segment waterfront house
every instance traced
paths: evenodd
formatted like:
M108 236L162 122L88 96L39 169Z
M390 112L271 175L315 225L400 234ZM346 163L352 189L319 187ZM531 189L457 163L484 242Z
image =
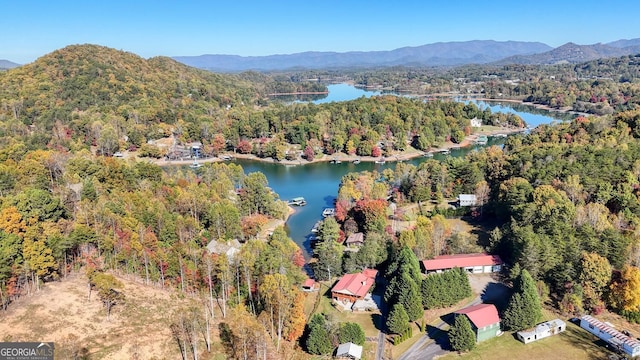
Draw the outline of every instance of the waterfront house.
M346 307L350 308L355 301L359 300L363 300L373 286L377 275L377 270L371 269L365 269L362 273L346 274L334 285L331 291L333 301L338 303Z
M532 329L520 331L517 332L517 338L521 341L526 344L548 337L558 334L565 331L566 327L566 323L559 319L555 319L548 321L544 322L537 325Z
M456 268L462 268L471 273L489 273L502 271L501 270L503 262L498 255L491 255L484 253L476 253L472 254L467 254L445 255L438 256L433 259L422 261L423 269L425 273L440 272Z
M458 200L458 205L462 207L465 206L476 206L477 200L477 199L476 195L472 194L460 194L458 197L457 202Z
M580 320L580 327L588 331L608 344L621 353L623 352L632 357L640 356L640 341L632 337L628 336L617 330L608 324L598 320L589 315L583 315Z
M358 248L364 244L364 234L360 232L349 235L345 242L346 246L350 248L354 247Z
M344 359L357 360L361 359L363 347L359 345L349 342L347 343L344 343L339 345L336 352L336 358L340 359Z
M454 316L466 316L469 320L476 336L476 342L480 342L492 338L501 334L500 325L500 320L497 309L493 304L479 304L456 311Z

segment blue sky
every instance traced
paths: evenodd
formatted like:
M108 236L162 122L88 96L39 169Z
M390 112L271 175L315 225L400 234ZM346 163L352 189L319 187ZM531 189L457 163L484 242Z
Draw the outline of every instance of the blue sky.
M640 27L636 26L640 2L614 2L585 0L578 2L557 0L525 1L446 0L436 1L371 0L367 1L335 0L298 1L282 0L245 1L241 0L178 1L170 0L111 0L107 1L77 0L0 0L2 35L0 39L0 58L20 63L28 63L45 54L71 44L93 43L132 52L146 58L159 55L174 56L181 55L226 54L253 56L311 51L356 51L389 50L438 42L478 40L494 40L539 41L555 47L570 41L580 44L588 44L640 37Z

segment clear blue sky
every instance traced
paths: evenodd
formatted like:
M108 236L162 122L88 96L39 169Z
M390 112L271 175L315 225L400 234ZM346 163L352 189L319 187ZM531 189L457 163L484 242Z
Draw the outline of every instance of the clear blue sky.
M96 1L92 0L0 0L1 21L0 58L20 63L28 63L45 54L71 44L93 43L132 52L144 57L213 54L255 55L286 54L307 51L357 51L388 50L408 46L417 46L437 42L479 40L494 40L539 41L555 47L570 41L580 44L603 43L640 37L640 29L637 25L640 3L634 1L614 2L585 0L581 1L545 0L538 1L430 0L405 1L401 0L310 0L264 0L260 1L230 0L127 0Z

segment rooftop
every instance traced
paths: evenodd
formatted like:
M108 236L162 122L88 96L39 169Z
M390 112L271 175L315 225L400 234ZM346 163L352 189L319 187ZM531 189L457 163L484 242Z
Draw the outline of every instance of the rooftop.
M473 324L479 329L492 324L499 323L500 319L497 310L495 306L491 304L480 304L472 306L454 312L457 314L462 314L466 315Z
M345 274L336 284L332 289L332 292L356 296L360 298L364 297L375 282L375 277L377 274L377 270L365 269L362 273L350 274Z
M423 260L424 269L428 271L433 270L448 269L458 267L462 268L469 267L478 266L501 265L502 261L498 255L491 255L484 253L476 253L474 254L466 254L446 255L438 256L430 260Z
M517 333L521 334L524 337L531 337L535 335L539 335L544 334L548 332L552 329L557 328L561 326L566 326L565 322L559 319L550 320L536 325L533 329L529 330L524 330Z

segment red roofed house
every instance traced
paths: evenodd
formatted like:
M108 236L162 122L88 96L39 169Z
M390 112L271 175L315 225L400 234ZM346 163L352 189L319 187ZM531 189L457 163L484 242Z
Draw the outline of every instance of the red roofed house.
M365 269L362 273L346 274L340 279L332 289L332 299L335 301L345 303L352 303L358 300L363 300L374 284L377 274L377 270L371 269Z
M430 260L423 260L422 262L425 273L438 272L458 267L466 270L471 273L486 273L497 272L501 271L502 261L498 255L491 255L484 253L477 253L475 254L468 254L446 255L438 256Z
M456 316L465 315L469 320L476 335L476 341L478 342L486 340L499 335L501 333L500 328L500 319L496 307L491 304L479 304L462 309L455 312Z
M309 278L302 284L302 290L306 292L318 291L320 288L320 284L313 279Z

